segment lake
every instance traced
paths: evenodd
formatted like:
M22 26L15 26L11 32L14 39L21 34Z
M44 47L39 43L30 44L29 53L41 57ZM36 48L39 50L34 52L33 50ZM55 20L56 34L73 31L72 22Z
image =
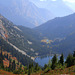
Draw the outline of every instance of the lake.
M50 60L54 57L52 56L46 56L48 57L41 58L39 57L35 58L35 62L39 64L40 66L44 67L45 64L48 64L50 58Z
M54 56L48 56L46 57L42 57L44 58L39 57L35 58L35 62L39 64L40 66L44 67L45 64L48 64L50 58L51 61L53 57ZM60 57L61 56L58 56L58 60ZM65 62L65 59L64 60Z

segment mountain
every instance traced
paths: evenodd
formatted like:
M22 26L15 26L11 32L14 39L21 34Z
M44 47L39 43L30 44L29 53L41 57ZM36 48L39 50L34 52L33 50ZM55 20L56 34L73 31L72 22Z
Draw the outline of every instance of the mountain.
M58 41L57 42L54 42L52 44L55 44L55 45L52 45L52 49L54 52L60 54L60 53L63 53L65 57L67 57L67 55L73 53L75 51L75 46L74 45L75 44L74 40L75 41L75 32L74 33L72 33L69 35L65 39L61 40L60 42ZM56 44L55 43L56 43Z
M52 12L56 17L60 17L68 15L73 13L74 11L68 6L67 6L63 0L29 0L32 2L37 6L40 8L44 8Z
M52 48L49 49L56 53L61 54L62 52L65 56L65 57L70 53L72 53L75 49L75 45L74 47L75 41L74 43L75 39L75 12L74 14L64 17L59 17L49 21L40 26L34 29L36 30L42 34L43 36L44 34L44 37L50 40L52 40L52 43L48 45Z
M17 49L12 46L0 36L0 47L1 47L3 51L10 53L12 56L17 58L20 63L21 61L22 65L27 65L27 66L31 63L33 62L35 65L35 62L29 57L24 54L21 54L23 53L17 50Z
M5 0L1 0L0 5L0 13L6 17L7 19L11 20L14 24L21 25L33 28L34 27L39 25L49 20L50 19L54 18L54 15L49 11L47 9L39 8L34 4L28 0L10 0L12 1L8 0L5 2Z
M7 40L7 43L17 50L19 52L23 54L23 55L27 55L26 56L31 58L32 59L33 59L37 56L41 56L46 54L47 55L48 54L50 50L46 47L43 47L41 44L40 40L42 36L41 34L34 30L26 27L21 26L17 26L13 24L13 23L2 16L0 14L0 29L1 27L0 31L0 35L6 40Z
M38 27L34 28L36 30L42 34L45 35L43 36L53 40L54 39L59 38L63 38L74 32L75 32L75 20L74 22L75 17L75 13L73 14L68 16L62 17L58 17L54 19L49 21Z

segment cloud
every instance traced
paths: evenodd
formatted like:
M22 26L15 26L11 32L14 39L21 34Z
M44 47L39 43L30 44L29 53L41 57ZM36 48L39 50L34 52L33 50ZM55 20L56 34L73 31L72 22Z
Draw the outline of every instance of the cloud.
M75 3L75 0L63 0L63 1L71 3Z
M42 1L48 1L46 0L39 0Z
M55 1L57 0L53 0L51 1Z
M42 1L49 1L47 0L39 0ZM52 1L57 1L55 0L49 0Z

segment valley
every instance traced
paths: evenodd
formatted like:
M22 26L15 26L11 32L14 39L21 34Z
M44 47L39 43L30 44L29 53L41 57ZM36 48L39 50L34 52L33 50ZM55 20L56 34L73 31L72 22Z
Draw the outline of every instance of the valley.
M4 1L6 0L1 0L0 5L0 74L16 75L65 75L63 74L75 75L75 12L73 7L72 6L74 5L75 1L63 0L10 0Z

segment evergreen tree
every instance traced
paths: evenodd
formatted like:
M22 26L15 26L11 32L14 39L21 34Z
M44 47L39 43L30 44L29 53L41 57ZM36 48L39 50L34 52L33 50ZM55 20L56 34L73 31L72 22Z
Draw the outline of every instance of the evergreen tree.
M27 71L27 66L25 66L24 68L24 72L26 75Z
M48 67L46 63L44 66L44 70Z
M11 71L12 70L12 66L11 59L9 59L9 70Z
M0 56L0 68L4 68L3 60Z
M74 50L73 59L73 65L75 65L75 52Z
M15 60L13 60L12 66L12 70L15 70L16 68Z
M31 73L30 68L28 71L28 75L32 74Z
M36 64L35 69L37 72L38 70L38 64Z
M3 68L4 68L3 60L4 58L3 53L3 51L0 46L1 53L0 54L0 67Z
M70 53L67 58L65 63L67 63L67 67L68 67L72 66L74 62L73 61L73 57Z
M59 63L63 64L62 65L63 67L64 60L63 53L60 58Z
M6 57L8 60L8 53Z
M54 57L52 59L52 63L51 68L54 69L55 69L57 62L57 58L55 54Z
M75 56L75 50L73 56L74 58Z

